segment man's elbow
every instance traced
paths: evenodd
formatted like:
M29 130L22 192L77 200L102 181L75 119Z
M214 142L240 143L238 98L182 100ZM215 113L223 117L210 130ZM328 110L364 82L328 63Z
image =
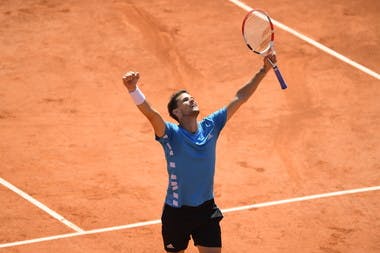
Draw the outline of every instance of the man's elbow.
M236 95L236 99L238 103L242 104L246 102L249 98L250 97L246 95L246 94L238 92Z

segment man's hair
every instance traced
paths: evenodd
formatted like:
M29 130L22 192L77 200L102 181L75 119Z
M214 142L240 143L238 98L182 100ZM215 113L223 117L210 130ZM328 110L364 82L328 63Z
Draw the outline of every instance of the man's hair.
M173 114L173 110L177 108L177 100L180 95L184 93L188 93L187 90L182 89L182 90L177 91L171 95L168 105L167 104L169 115L173 118L178 122L179 122L178 118Z

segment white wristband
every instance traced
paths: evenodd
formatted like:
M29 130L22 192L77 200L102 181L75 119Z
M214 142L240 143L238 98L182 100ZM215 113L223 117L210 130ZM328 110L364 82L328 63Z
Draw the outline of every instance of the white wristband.
M129 93L131 96L133 100L136 105L140 105L145 102L145 97L144 95L138 87L136 87L136 89L132 92Z

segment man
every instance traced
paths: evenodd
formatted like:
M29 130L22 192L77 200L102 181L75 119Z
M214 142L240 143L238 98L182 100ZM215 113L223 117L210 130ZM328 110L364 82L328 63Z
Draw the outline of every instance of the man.
M213 189L215 165L215 147L220 132L228 120L232 117L242 104L246 102L254 92L265 75L272 67L268 59L276 63L275 55L265 56L263 66L248 83L241 87L228 105L213 113L198 122L199 107L195 99L185 90L181 90L173 94L168 105L169 114L177 121L178 125L164 121L160 114L148 103L143 93L137 86L139 78L139 73L130 71L123 76L123 82L138 108L150 122L154 130L157 140L163 147L167 163L169 182L162 217L162 233L165 251L183 253L187 247L191 236L200 253L221 253L221 231L219 223L223 216L221 212L214 202Z

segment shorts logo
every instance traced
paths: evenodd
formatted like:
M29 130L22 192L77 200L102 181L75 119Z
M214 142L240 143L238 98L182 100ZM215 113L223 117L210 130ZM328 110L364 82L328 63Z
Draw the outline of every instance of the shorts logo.
M173 245L171 244L169 244L165 246L167 247L165 248L170 249L175 249Z

